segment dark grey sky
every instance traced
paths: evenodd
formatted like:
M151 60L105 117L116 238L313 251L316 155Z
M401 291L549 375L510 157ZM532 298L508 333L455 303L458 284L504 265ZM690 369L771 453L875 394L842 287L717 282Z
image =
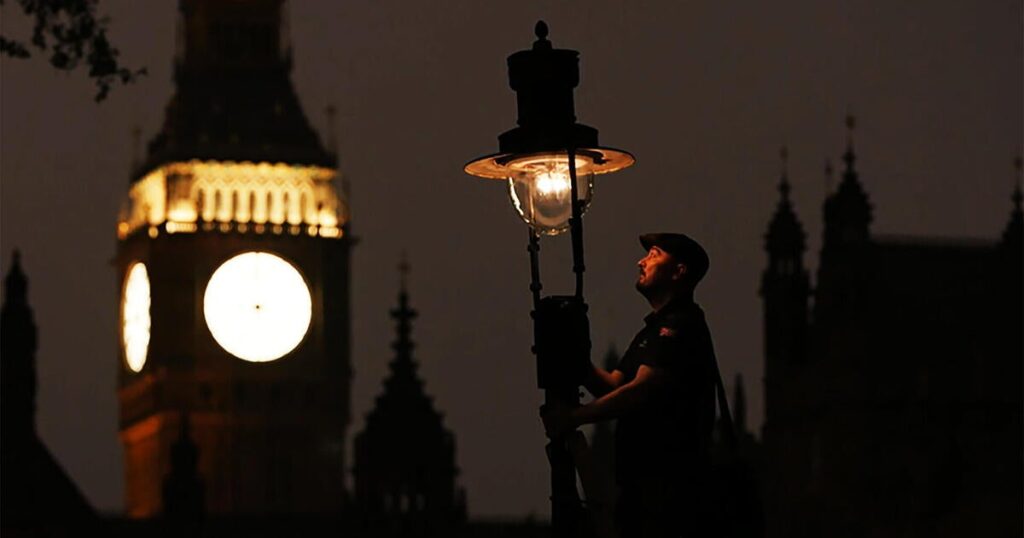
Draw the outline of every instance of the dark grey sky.
M725 376L744 373L754 426L761 424L761 320L758 281L763 266L762 235L777 199L778 147L788 143L796 208L808 232L812 267L820 242L824 159L838 160L844 145L843 116L849 108L857 115L858 166L875 208L876 233L995 239L1009 218L1013 158L1022 147L1022 9L1020 1L698 2L683 1L413 2L362 0L343 2L293 2L290 9L297 89L311 122L324 133L326 105L338 106L340 167L352 184L353 231L360 237L353 264L354 431L358 431L385 374L394 332L387 311L395 303L399 252L410 253L412 304L422 312L413 332L427 388L457 436L459 463L473 516L547 514L548 483L532 358L525 228L511 210L503 184L469 178L460 171L465 160L496 150L496 135L515 124L514 98L506 83L505 56L530 45L535 20L547 20L555 46L581 50L582 76L576 107L581 121L600 128L602 143L634 151L639 163L627 172L601 178L586 223L587 285L596 355L627 344L648 309L633 289L638 231L683 230L705 243L713 263L698 296L708 314ZM118 279L109 263L115 249L115 217L128 185L132 126L140 125L147 140L159 128L170 93L176 1L102 1L101 11L111 16L111 35L127 64L147 66L150 75L135 86L115 89L107 103L93 104L93 89L83 75L54 73L42 60L1 62L2 267L8 268L10 249L21 247L40 333L38 422L41 435L91 500L102 510L121 510L122 466L116 423ZM541 251L546 292L570 291L568 243L548 240ZM27 36L27 27L9 1L3 9L3 34Z

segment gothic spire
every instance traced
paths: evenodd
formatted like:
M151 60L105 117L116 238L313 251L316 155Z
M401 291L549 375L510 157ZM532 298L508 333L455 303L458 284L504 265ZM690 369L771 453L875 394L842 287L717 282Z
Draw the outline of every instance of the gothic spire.
M411 337L412 329L412 321L419 315L410 305L407 280L410 267L404 255L399 267L400 282L397 307L389 311L396 324L396 338L392 344L395 354L389 365L390 373L384 384L384 391L377 399L377 405L368 416L368 428L378 424L388 423L388 427L396 425L395 421L413 420L434 422L436 427L440 429L440 415L434 410L431 400L425 393L422 380L417 375L418 366L413 357L414 343Z
M851 114L846 117L847 137L847 146L843 158L845 165L841 181L836 192L828 197L825 204L825 247L846 243L858 243L869 240L869 228L872 217L872 209L867 195L859 181L859 176L855 167L856 157L854 149L853 134L855 126L855 119Z
M790 197L791 188L788 176L788 149L784 146L780 151L781 170L778 188L780 198L766 235L766 249L772 258L783 257L787 259L800 258L805 248L805 236L802 226L793 209Z
M39 535L62 535L69 529L82 529L81 535L92 535L99 525L95 512L64 470L39 438L35 427L37 331L27 297L28 282L21 266L21 258L18 251L13 252L10 268L4 280L3 306L0 310L0 467L3 471L3 479L0 483L0 511L4 516L3 529L35 529ZM62 532L47 532L51 528Z
M856 173L854 169L854 165L856 160L854 149L853 133L855 128L855 117L849 114L847 114L845 123L847 130L847 141L846 150L843 156L843 160L846 165L846 171L844 175L844 180L846 175L853 175L856 180Z
M395 358L392 364L392 369L401 368L403 371L408 368L415 369L412 357L412 351L415 346L411 339L412 321L419 314L409 307L408 282L407 282L410 266L404 253L398 267L400 276L400 281L398 301L398 307L390 312L391 316L396 322L397 338L393 344L393 348L396 353Z
M778 189L780 193L782 201L788 204L789 200L790 187L788 177L788 148L784 145L780 151L781 172L779 185Z
M4 305L4 309L11 308L27 308L27 279L21 267L21 258L20 251L15 249L12 254L12 259L11 266L4 281L5 286Z
M444 427L441 414L436 411L416 372L416 364L412 355L411 323L418 313L409 306L408 281L409 265L404 256L399 266L400 282L398 306L389 313L396 322L397 337L393 345L395 356L389 365L390 373L372 411L367 415L365 429L355 437L355 463L353 471L355 482L355 500L360 515L366 522L385 521L403 525L403 529L411 534L438 535L446 534L445 529L464 519L465 509L464 491L456 487L455 442L453 434Z
M1022 159L1018 156L1014 161L1015 168L1014 189L1013 193L1011 197L1013 204L1010 219L1003 233L1002 240L1003 244L1020 250L1024 244L1024 212L1022 212L1022 177Z
M37 379L36 372L37 330L27 298L28 281L21 267L20 251L14 250L10 268L4 280L4 297L0 314L0 392L3 436L6 440L35 433L35 412Z

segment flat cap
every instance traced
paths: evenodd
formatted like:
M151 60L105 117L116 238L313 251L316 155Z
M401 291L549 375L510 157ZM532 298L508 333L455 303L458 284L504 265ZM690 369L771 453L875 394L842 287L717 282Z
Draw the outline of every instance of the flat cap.
M644 249L648 250L652 247L656 246L677 260L686 265L688 280L695 285L703 278L709 268L709 258L703 247L696 241L685 234L675 233L647 233L639 236L640 242Z

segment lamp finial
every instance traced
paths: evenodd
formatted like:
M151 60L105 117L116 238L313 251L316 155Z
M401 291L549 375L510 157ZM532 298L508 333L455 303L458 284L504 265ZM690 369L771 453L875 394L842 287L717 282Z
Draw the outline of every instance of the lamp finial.
M542 20L538 20L535 26L535 35L537 38L533 45L533 50L550 50L552 46L551 42L547 40L547 38L549 31L547 24Z
M536 37L540 40L545 40L549 33L549 29L546 23L542 20L538 20L535 26L535 33Z

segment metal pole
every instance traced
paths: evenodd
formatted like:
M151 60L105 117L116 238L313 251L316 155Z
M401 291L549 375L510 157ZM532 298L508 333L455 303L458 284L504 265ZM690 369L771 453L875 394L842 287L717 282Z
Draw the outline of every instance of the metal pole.
M542 286L540 281L539 264L539 252L540 248L539 241L539 234L531 228L529 228L529 241L527 249L529 251L531 271L531 281L530 288L533 300L533 307L535 311L539 308Z
M556 354L543 345L550 345L550 331L563 329L558 325L552 325L556 320L545 314L552 306L546 302L555 298L542 299L539 265L539 234L531 229L528 248L530 254L531 280L530 289L533 297L534 345L532 350L536 355L539 386L544 389L544 405L575 406L579 404L578 387L567 385L560 370L566 367L566 357ZM568 440L579 433L575 430L566 435L551 439L545 448L550 467L551 509L551 528L553 536L561 538L575 538L582 535L583 510L576 484L576 470L568 446Z
M575 295L581 302L583 298L583 275L585 268L583 249L583 235L581 214L583 201L579 199L579 189L577 183L577 172L575 162L575 148L570 146L567 151L568 156L571 187L571 210L570 227L573 261L573 268L576 284Z

